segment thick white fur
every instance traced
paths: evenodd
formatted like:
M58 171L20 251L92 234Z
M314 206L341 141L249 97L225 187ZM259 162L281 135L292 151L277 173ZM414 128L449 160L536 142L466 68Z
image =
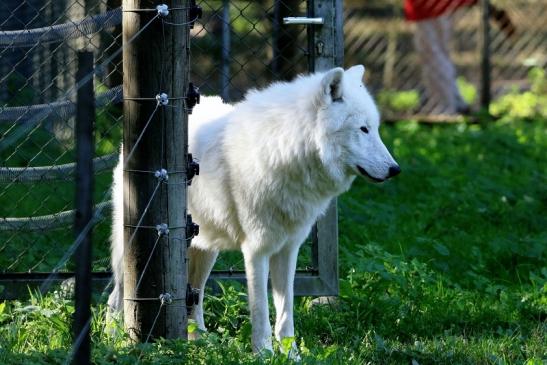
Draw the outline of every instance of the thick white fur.
M390 176L389 168L397 165L382 142L378 133L379 115L373 100L362 83L364 66L355 66L345 71L340 68L299 78L289 83L275 83L263 90L251 90L243 101L233 106L226 105L217 97L205 97L190 118L189 149L200 162L201 171L189 188L189 212L200 227L200 234L193 241L189 253L189 280L192 286L203 289L219 250L242 250L244 258L252 325L252 343L254 351L271 350L272 346L267 300L267 281L270 274L276 313L275 338L294 337L293 312L293 283L298 249L309 233L313 224L326 209L334 197L349 189L361 166L369 176L382 181ZM108 302L113 309L122 309L123 267L121 169L118 165L114 177L114 227L112 249L116 286ZM203 317L203 294L192 315L201 329L205 329ZM362 132L361 127L367 127L368 133Z

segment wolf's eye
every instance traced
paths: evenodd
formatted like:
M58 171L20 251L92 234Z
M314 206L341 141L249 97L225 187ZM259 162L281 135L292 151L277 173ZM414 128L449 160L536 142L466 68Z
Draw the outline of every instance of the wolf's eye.
M360 130L365 133L368 134L369 132L369 131L365 126L361 126L363 127L360 127Z

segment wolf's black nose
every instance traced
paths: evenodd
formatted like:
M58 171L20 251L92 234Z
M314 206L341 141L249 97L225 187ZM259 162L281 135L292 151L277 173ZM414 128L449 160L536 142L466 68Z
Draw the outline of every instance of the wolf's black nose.
M394 177L394 176L398 175L401 171L400 167L398 165L394 165L389 168L388 174L388 178Z

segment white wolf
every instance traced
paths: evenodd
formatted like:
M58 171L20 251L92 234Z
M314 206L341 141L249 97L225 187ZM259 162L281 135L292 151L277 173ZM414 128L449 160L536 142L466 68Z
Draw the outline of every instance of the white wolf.
M401 171L379 137L379 114L374 102L362 82L365 67L358 65L345 71L341 68L300 77L290 83L278 82L262 90L251 90L243 101L233 106L226 105L217 97L206 97L190 120L189 149L200 161L201 171L189 188L189 212L200 227L200 233L193 241L189 251L189 281L193 287L201 289L199 302L192 314L200 329L205 330L203 315L203 290L219 250L242 250L248 285L248 294L252 326L252 345L255 352L272 349L271 329L268 310L267 284L269 272L276 313L275 336L278 340L294 336L293 311L293 283L299 247L308 235L313 224L324 212L332 199L347 190L357 175L363 175L378 183L397 174ZM113 310L122 310L123 284L122 200L121 185L122 173L120 163L115 173L114 207L113 262L116 285L108 302Z

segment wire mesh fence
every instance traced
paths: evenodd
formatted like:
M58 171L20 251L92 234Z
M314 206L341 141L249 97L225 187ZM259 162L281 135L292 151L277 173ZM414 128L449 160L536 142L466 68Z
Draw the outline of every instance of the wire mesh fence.
M97 68L95 75L97 113L95 170L96 174L95 199L100 202L110 187L111 177L122 135L121 120L121 56L115 54L121 47L121 0L3 0L0 7L0 272L50 272L63 256L74 237L72 229L74 194L74 100L66 96L75 83L76 50L84 48L94 51ZM283 25L283 17L306 15L309 3L301 0L266 1L204 0L197 3L203 8L203 17L192 29L192 73L190 78L203 94L223 96L226 101L237 102L249 88L260 88L275 80L288 80L309 69L311 60L307 26ZM367 66L366 82L378 101L385 117L392 119L436 112L424 89L420 55L414 46L415 24L405 20L401 1L345 1L345 65L361 63ZM547 0L498 1L491 4L505 11L515 28L514 34L508 34L502 23L492 20L489 46L491 54L493 98L498 97L515 88L528 89L527 73L534 67L545 69L547 64L547 25L542 21L547 15ZM458 77L458 85L465 101L478 108L481 77L481 7L475 5L461 8L453 14L449 46ZM108 209L103 209L103 215L94 232L95 272L109 271L110 214ZM244 268L239 252L222 255L214 270L232 271ZM299 269L308 270L314 267L312 245L307 243L300 254ZM72 264L68 260L60 271L72 271Z
M83 49L93 51L96 64L96 157L94 164L97 177L95 200L99 202L111 183L111 169L116 161L118 147L121 141L121 58L110 59L110 55L120 44L121 10L110 1L15 1L7 0L0 5L0 153L2 162L0 170L0 266L3 272L49 272L54 268L75 237L72 229L75 189L74 181L75 161L74 131L75 99L74 89L76 81L77 51ZM94 267L99 270L108 268L109 215L105 214L97 226L94 239L97 256ZM73 270L69 260L61 270Z
M204 12L203 20L193 30L192 54L194 67L193 78L205 94L222 95L226 101L238 101L250 87L260 88L275 80L289 80L298 74L308 71L308 47L305 26L283 26L283 18L288 16L305 15L307 10L307 2L302 0L268 1L214 1L208 0L200 2Z
M438 108L439 100L428 95L425 84L428 77L443 78L443 74L434 68L417 49L416 33L420 22L406 21L403 9L403 1L397 0L383 1L346 1L345 16L345 56L346 64L364 63L368 70L366 80L381 107L384 117L391 119L442 112L442 108ZM547 65L547 29L543 20L547 14L547 0L526 0L510 1L490 1L489 32L489 59L491 67L491 92L494 100L514 89L525 90L530 87L527 74L534 67L545 69ZM475 110L479 108L482 75L481 56L483 51L481 10L484 6L478 2L474 4L461 7L449 15L448 33L442 43L447 46L456 71L458 88L465 102Z

